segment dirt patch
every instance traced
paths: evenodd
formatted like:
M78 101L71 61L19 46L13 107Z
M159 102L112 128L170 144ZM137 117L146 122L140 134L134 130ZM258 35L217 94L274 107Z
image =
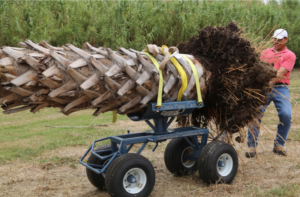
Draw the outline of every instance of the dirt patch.
M272 141L268 140L263 146L258 148L259 158L250 159L244 158L243 144L236 144L240 156L238 173L232 184L228 185L224 184L212 185L205 184L199 177L198 172L185 177L174 177L165 167L163 156L167 142L162 143L154 153L151 150L152 147L147 147L143 154L153 164L156 174L156 183L153 191L151 197L174 197L197 196L203 195L208 196L215 196L219 195L226 196L232 196L255 195L255 192L259 192L279 187L282 185L299 184L300 180L300 163L299 156L300 142L290 142L288 147L289 157L278 156L272 153ZM109 197L108 193L99 191L89 183L83 166L78 163L73 167L69 163L61 164L49 161L47 165L52 165L51 169L44 166L40 161L51 158L72 158L78 160L83 155L87 148L82 146L70 147L61 148L45 153L34 162L15 162L8 165L4 165L0 166L0 185L1 191L0 196L90 196Z

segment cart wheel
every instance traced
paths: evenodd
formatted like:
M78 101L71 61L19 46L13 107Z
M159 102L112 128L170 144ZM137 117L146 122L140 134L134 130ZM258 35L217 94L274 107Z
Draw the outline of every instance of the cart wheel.
M105 174L97 174L91 170L87 168L86 169L86 173L89 180L92 184L100 190L105 190ZM102 160L97 157L94 155L90 155L90 156L88 159L87 163L94 164L102 165L106 163L110 159L104 160ZM109 150L111 149L111 145L103 145L94 150L96 152L98 151ZM110 152L106 153L101 154L101 156L105 156L111 154Z
M187 141L183 138L179 138L175 139L172 139L168 144L166 148L164 156L165 164L167 168L170 172L175 174L179 176L187 175L188 174L197 171L197 161L186 159L186 156L191 155L193 155L194 151L193 149Z
M212 141L205 146L202 150L199 156L198 161L198 166L197 166L200 177L207 183L214 183L218 182L223 183L231 183L235 177L238 169L238 158L237 154L235 150L232 146L225 142L221 141Z
M105 181L107 190L111 196L118 197L144 197L148 196L152 192L155 182L155 172L153 167L151 163L144 157L140 155L133 153L129 153L120 156L115 159L108 168L106 173L106 177Z

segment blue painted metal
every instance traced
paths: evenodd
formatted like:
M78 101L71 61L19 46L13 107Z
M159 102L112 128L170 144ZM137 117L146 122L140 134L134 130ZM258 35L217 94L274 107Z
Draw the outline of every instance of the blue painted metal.
M225 130L221 133L219 133L215 138L214 136L214 140L218 140L218 138L222 135L221 141L224 141L226 136L226 130Z
M226 136L226 131L224 130L223 132L221 141L224 141Z
M204 106L203 102L201 105L197 105L197 101L181 101L179 102L168 102L162 103L162 104L161 108L157 109L155 109L155 107L156 103L151 103L149 104L145 113L134 113L126 115L131 119L131 120L136 121L155 119L164 119L164 122L168 120L164 118L173 117L173 121L176 116L180 115L184 115L191 114L195 109L203 107ZM168 123L171 124L171 122Z
M127 181L130 183L136 183L136 177L132 175L130 175L127 177Z
M152 111L163 111L180 110L184 110L191 109L200 108L204 106L204 104L198 105L196 100L190 100L192 101L187 101L177 102L179 101L172 102L168 102L162 103L162 106L158 109L155 108L156 103L151 103L150 105L152 109Z
M225 166L225 162L221 161L218 161L218 167L224 167Z
M105 172L112 161L117 157L130 151L134 144L143 143L137 153L140 154L149 142L157 143L153 149L154 152L159 142L167 141L167 139L179 138L184 138L193 148L194 155L185 154L183 159L196 161L202 148L206 145L209 131L206 129L195 127L189 127L169 129L168 128L177 115L186 115L192 113L195 109L203 107L203 104L199 106L197 105L197 101L181 101L179 102L163 102L161 108L155 110L156 103L150 103L145 113L138 113L128 114L129 118L134 121L139 121L143 120L153 129L142 133L130 133L128 130L128 134L116 136L112 136L94 141L91 146L79 161L83 165L97 174L101 174ZM106 165L101 165L85 163L83 161L89 152L93 155L102 160L107 160ZM105 140L110 140L111 146L111 150L95 151L94 152L95 144ZM201 136L201 142L199 142L197 136ZM153 119L154 125L148 120Z
M156 149L158 145L158 142L156 142L156 144L152 151L154 152Z

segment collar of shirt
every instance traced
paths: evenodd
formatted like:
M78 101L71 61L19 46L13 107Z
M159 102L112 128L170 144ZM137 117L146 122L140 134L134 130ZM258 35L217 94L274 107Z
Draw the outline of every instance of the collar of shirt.
M279 52L274 49L274 47L271 48L274 52L279 53L284 53L288 52L288 48L286 47L281 51L279 51Z

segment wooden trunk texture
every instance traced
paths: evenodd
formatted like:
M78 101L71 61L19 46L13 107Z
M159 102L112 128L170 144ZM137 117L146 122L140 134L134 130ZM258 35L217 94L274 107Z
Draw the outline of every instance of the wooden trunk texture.
M4 114L16 113L20 111L29 110L34 113L46 107L56 107L61 108L61 112L67 115L77 111L94 108L95 112L92 114L96 116L107 111L117 110L119 114L143 111L149 102L156 102L158 91L159 76L158 71L151 60L144 53L131 49L119 48L117 52L107 48L91 46L88 42L84 44L85 50L76 47L71 44L67 44L62 47L56 47L52 46L45 41L38 44L27 40L18 44L25 48L1 47L0 66L1 67L0 74L0 104L4 110ZM193 57L189 56L197 68L199 79L195 79L190 66L184 58L178 59L187 74L189 84L183 96L183 99L192 100L196 98L195 80L199 80L201 84L201 88L202 96L205 97L206 86L205 71L201 64ZM163 71L164 86L163 91L163 101L169 101L176 100L182 81L174 65L168 60ZM163 61L164 56L160 54L155 57L159 64Z

